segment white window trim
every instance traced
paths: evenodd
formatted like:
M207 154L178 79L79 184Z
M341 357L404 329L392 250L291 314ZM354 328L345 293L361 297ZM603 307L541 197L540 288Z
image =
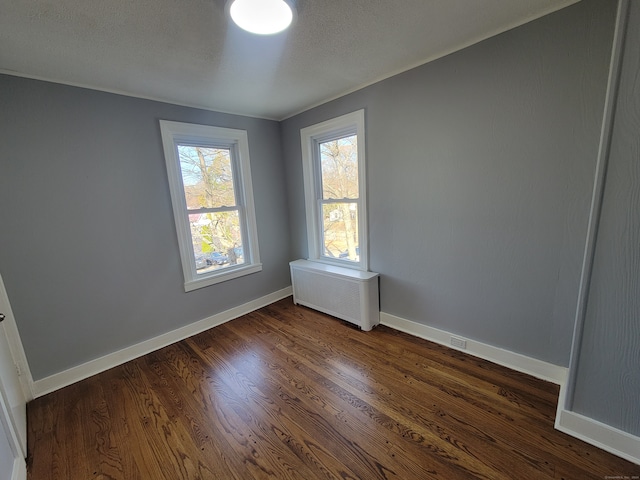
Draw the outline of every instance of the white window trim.
M301 138L307 231L309 255L309 260L365 271L368 271L368 239L366 182L365 123L365 112L363 109L301 129ZM359 196L358 201L358 217L360 261L356 262L331 258L323 255L323 247L321 239L320 214L318 210L318 201L320 193L320 177L317 145L321 142L339 135L348 135L353 133L357 134L358 168Z
M175 223L184 277L184 287L187 292L263 270L260 261L257 237L257 228L251 174L247 131L242 130L161 120L160 125ZM197 274L191 238L190 227L177 146L181 143L190 143L230 148L232 153L232 161L235 162L234 181L237 188L238 204L243 211L244 222L241 226L244 232L243 249L245 263L235 266L231 266L204 274Z

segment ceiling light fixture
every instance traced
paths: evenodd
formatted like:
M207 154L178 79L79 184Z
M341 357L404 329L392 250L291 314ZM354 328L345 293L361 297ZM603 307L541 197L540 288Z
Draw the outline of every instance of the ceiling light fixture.
M266 35L278 33L286 29L292 23L294 15L294 9L290 1L284 0L228 0L227 7L230 15L234 22L241 28L249 32L257 34Z

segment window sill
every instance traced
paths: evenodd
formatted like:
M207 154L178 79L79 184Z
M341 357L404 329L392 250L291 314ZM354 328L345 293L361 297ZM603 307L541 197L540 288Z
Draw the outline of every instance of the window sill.
M187 292L202 288L250 274L256 273L262 270L262 263L252 264L230 269L229 271L217 272L213 275L187 281L184 284L185 293Z
M313 258L309 257L307 261L313 262L320 263L357 271L367 272L368 268L360 262L353 262L342 260L333 260L329 258L325 257Z

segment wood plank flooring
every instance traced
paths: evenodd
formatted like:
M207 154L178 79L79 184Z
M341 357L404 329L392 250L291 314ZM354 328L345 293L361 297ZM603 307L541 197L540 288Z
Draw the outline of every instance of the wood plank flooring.
M382 326L364 333L337 319L292 304L289 298L29 403L28 480L62 479L66 480L287 479L403 479L603 479L607 476L640 475L639 467L552 429L559 387Z

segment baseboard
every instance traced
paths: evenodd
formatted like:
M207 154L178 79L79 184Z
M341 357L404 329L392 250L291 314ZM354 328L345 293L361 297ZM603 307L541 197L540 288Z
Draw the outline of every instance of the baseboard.
M566 409L564 384L561 388L555 423L556 429L636 464L640 465L640 437L633 435L572 411Z
M11 480L27 480L27 476L26 463L24 459L20 458L15 459L13 468L11 476Z
M33 382L33 391L35 398L42 396L114 367L172 344L211 328L222 324L292 295L292 286L283 289L220 313L214 315L172 331L104 356Z
M556 429L581 440L634 463L640 465L640 437L635 436L574 412L566 410L561 410L556 416Z
M556 365L494 346L473 340L468 339L452 333L389 314L380 312L380 323L389 327L469 354L535 377L561 385L566 381L568 369L564 367ZM466 340L466 348L457 348L449 343L452 336Z

